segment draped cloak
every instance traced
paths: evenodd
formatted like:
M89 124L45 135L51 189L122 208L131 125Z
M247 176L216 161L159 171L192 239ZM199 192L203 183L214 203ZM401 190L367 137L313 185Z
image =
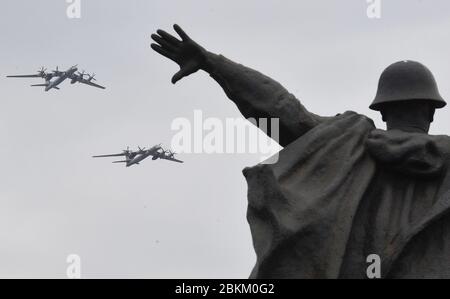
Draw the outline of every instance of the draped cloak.
M284 148L279 154L278 162L274 164L261 164L243 171L248 183L248 220L251 229L257 260L250 278L367 278L367 256L377 254L381 260L381 274L383 278L450 278L450 175L448 169L450 145L449 137L396 131L378 131L370 119L354 112L346 112L321 123Z

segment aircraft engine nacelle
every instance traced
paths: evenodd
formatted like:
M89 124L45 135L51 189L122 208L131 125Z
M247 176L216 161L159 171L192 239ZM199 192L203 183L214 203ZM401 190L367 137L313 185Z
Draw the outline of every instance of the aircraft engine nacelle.
M151 159L153 160L157 160L158 158L158 156L155 156Z
M74 84L78 81L76 79L72 79L70 83L73 84Z

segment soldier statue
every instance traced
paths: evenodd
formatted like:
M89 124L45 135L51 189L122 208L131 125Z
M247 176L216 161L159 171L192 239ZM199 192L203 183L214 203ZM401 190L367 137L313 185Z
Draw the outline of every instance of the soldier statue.
M274 164L262 164L243 170L248 183L248 221L250 225L257 260L250 277L260 279L283 278L367 278L367 257L376 254L380 260L381 278L450 278L450 136L428 134L436 109L445 107L446 103L440 95L433 75L423 64L412 61L403 61L392 64L381 75L376 97L370 108L380 112L388 130L377 129L372 120L363 115L350 111L331 117L320 116L310 112L291 94L277 82L256 71L206 50L189 37L178 25L174 28L181 40L162 30L152 35L152 49L177 63L181 69L172 78L173 83L200 70L207 72L224 90L226 94L236 105L245 118L278 118L280 129L278 142L285 148L279 153L279 161Z

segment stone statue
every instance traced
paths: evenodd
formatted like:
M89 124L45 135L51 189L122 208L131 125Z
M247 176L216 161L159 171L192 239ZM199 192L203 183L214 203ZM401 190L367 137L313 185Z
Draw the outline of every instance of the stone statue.
M365 116L351 111L331 117L323 117L310 112L291 94L277 82L258 72L207 51L190 38L178 25L173 26L181 40L160 29L153 36L152 49L179 64L181 69L172 78L173 83L201 69L209 73L220 85L246 118L278 118L280 123L279 142L283 147L277 163L272 165L259 165L243 170L248 183L248 217L257 259L250 278L367 278L367 257L376 253L381 260L381 278L450 278L450 138L446 136L430 136L428 132L436 109L447 105L439 93L433 74L421 63L410 61L398 62L387 68L381 76L377 96L371 108L380 112L387 125L387 131L376 129L372 120Z

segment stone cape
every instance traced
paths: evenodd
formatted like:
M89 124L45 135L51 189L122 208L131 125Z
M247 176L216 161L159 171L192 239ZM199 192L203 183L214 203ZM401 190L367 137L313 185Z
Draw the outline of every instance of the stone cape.
M381 272L383 278L450 278L450 175L449 166L450 138L446 136L435 136L390 131L376 135L374 145L368 146L371 134L377 131L371 119L353 112L347 112L330 119L315 127L283 149L276 164L259 165L243 170L248 183L248 208L247 217L251 229L257 261L250 278L366 278L366 258L371 254L378 254L382 260Z

